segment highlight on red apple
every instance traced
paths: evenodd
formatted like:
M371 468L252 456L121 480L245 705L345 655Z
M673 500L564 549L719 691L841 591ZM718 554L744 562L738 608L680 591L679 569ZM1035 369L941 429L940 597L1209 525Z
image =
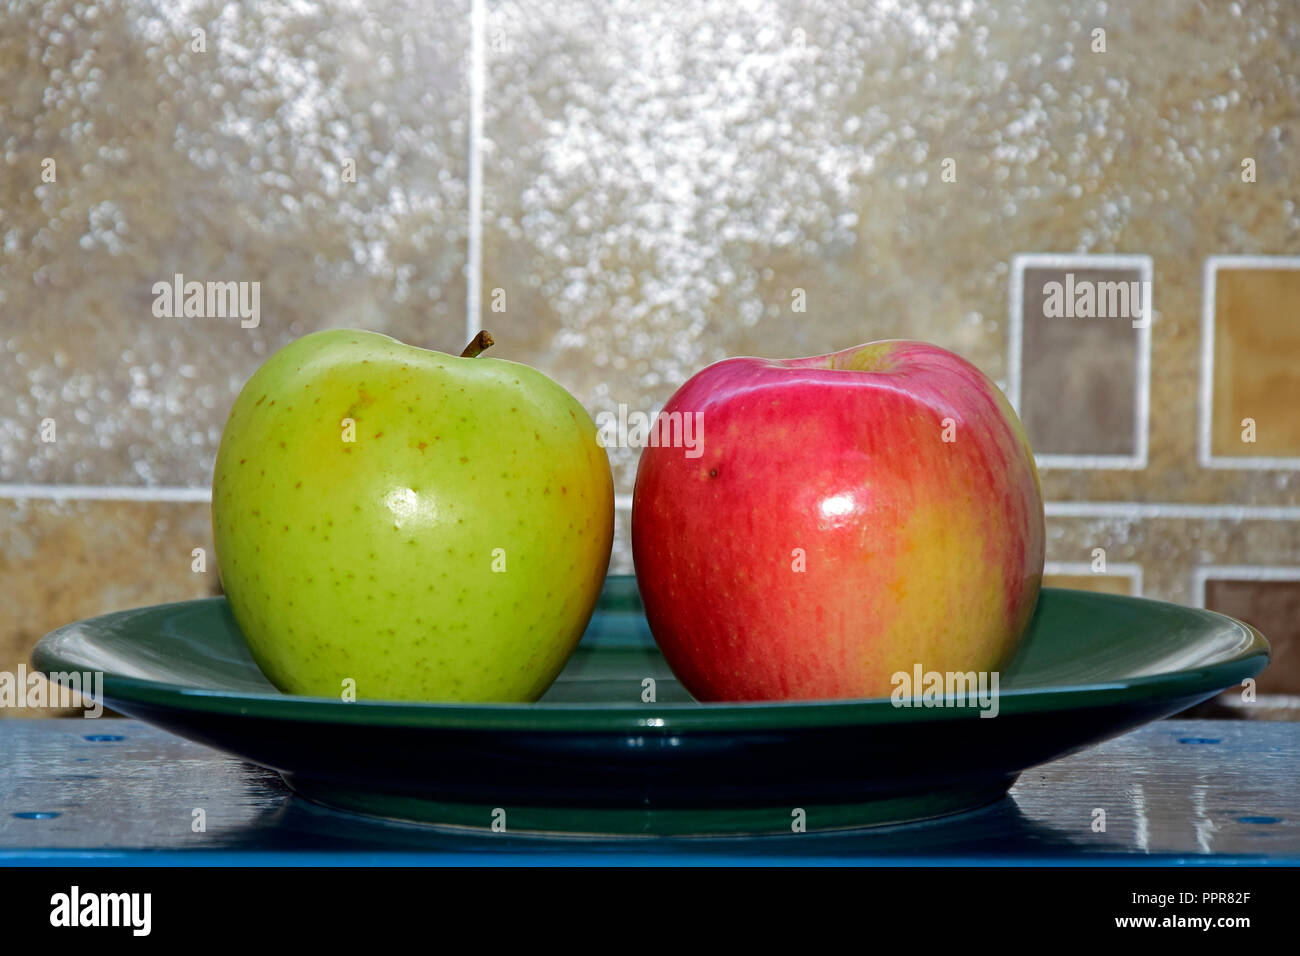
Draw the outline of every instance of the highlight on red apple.
M1041 488L1031 449L1016 414L997 386L975 366L948 350L922 342L896 340L871 343L822 356L787 360L733 357L710 366L689 379L665 404L664 415L699 416L709 427L698 458L650 445L642 451L634 489L631 530L636 575L650 630L677 678L700 701L732 701L888 697L898 688L897 674L996 673L1015 654L1037 602L1044 567L1045 525Z

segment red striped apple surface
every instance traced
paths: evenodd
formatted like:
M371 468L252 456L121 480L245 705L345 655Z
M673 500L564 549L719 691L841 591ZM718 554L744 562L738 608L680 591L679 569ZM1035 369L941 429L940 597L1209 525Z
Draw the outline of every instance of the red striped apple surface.
M1044 512L1037 470L1021 424L997 386L973 365L945 349L914 341L884 341L806 359L731 358L700 371L671 397L660 419L666 425L673 414L696 415L698 447L646 447L640 460L633 501L632 542L637 578L651 630L677 678L699 699L707 701L889 697L896 673L996 671L1013 656L1036 604L1044 563Z

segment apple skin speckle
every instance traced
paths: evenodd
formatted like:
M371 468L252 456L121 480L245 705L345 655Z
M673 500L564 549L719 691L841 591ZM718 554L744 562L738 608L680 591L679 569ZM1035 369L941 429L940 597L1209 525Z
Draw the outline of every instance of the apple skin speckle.
M563 388L531 368L482 355L470 360L417 349L375 333L339 330L307 335L278 352L250 379L233 407L219 450L213 490L216 556L231 609L259 665L276 686L289 693L338 697L342 675L355 679L362 699L496 701L535 701L553 681L585 629L607 570L613 531L613 488L608 461L589 416ZM340 421L349 416L358 423L353 442L342 441ZM505 572L492 571L495 548L504 549ZM508 505L522 495L527 508Z

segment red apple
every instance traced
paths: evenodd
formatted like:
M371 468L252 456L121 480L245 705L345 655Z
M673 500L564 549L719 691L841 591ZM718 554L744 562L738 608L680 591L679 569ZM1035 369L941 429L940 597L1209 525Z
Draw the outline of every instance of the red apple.
M660 438L672 413L695 414L697 447L646 447L640 459L632 510L632 542L636 574L651 631L676 676L698 700L720 701L888 697L895 673L997 671L1013 656L1036 604L1044 563L1044 512L1037 470L1021 423L996 385L972 364L940 347L913 341L881 341L818 357L788 360L732 357L698 372L673 395L662 412Z

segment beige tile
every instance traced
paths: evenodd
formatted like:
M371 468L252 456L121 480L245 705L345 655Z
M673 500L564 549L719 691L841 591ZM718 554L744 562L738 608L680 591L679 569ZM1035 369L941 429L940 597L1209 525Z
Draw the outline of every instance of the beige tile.
M1045 574L1043 580L1045 586L1120 595L1132 595L1132 579L1126 576L1102 574Z
M54 628L83 618L122 609L219 593L219 580L212 554L209 508L206 504L25 500L0 499L0 591L6 611L0 634L0 670L15 674L20 663L30 667L30 652L39 638ZM56 716L61 712L37 708L22 709L0 708L0 718ZM192 549L205 548L207 573L192 571Z
M1290 566L1300 552L1300 521L1230 518L1134 517L1119 513L1110 516L1081 518L1049 517L1047 523L1047 561L1061 563L1090 561L1095 548L1104 548L1107 564L1139 564L1143 571L1143 597L1191 605L1198 599L1192 585L1194 571L1205 565L1252 566Z
M445 350L464 346L466 233L468 0L440 7L386 0L356 8L263 4L203 5L181 12L142 0L99 6L55 0L9 10L0 37L0 70L6 89L0 104L0 373L0 482L205 485L228 408L242 383L272 351L299 335L322 327L361 326ZM155 317L153 285L179 273L191 280L260 282L260 325L244 330L237 319ZM38 426L47 417L57 422L56 443L41 444ZM190 50L194 28L206 29L206 53ZM42 160L54 159L56 182L42 183ZM344 181L347 159L356 160L356 182Z
M1279 8L1192 7L1170 0L1123 8L1084 2L1051 6L998 0L955 11L926 7L781 2L759 9L721 3L621 2L492 3L486 124L484 290L503 289L508 311L484 319L502 329L503 349L552 373L595 411L621 402L652 409L691 373L726 354L809 355L881 337L920 337L956 349L998 379L1006 377L1008 265L1018 251L1147 253L1154 257L1156 298L1149 467L1145 472L1050 470L1042 478L1049 498L1300 504L1300 475L1228 474L1196 466L1196 421L1201 263L1207 254L1293 250L1300 223L1293 192L1300 125L1293 108L1300 50L1286 41ZM615 455L619 491L630 491L637 455L626 450ZM1239 161L1248 154L1257 162L1258 182L1241 183ZM1094 26L1107 28L1107 52L1089 50ZM957 182L941 182L943 159L956 159ZM795 289L806 292L807 312L791 311Z

